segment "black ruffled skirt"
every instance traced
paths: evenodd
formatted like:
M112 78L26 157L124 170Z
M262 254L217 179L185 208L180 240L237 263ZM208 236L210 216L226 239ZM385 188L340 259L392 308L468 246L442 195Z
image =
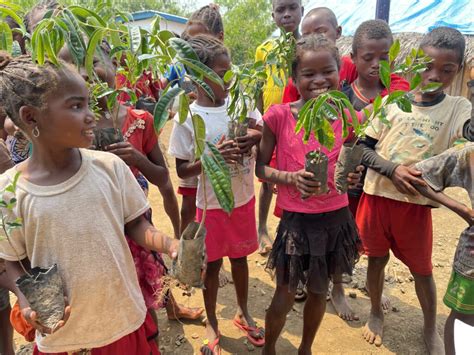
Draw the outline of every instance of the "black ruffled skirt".
M275 242L267 263L267 269L275 271L277 284L281 286L288 286L291 291L295 291L300 281L305 285L310 292L317 293L327 293L330 275L346 273L352 275L353 269L359 258L360 241L356 224L349 209L346 207L335 211L317 214L309 214L284 211L279 225Z

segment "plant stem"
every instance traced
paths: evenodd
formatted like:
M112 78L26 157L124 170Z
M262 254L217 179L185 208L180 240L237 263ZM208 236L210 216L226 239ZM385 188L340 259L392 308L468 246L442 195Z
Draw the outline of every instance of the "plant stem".
M201 220L199 227L196 232L194 239L199 235L204 226L205 219L206 219L207 206L207 202L206 183L204 169L203 165L201 171L201 180L203 183L204 204L204 207Z
M5 216L0 211L2 222L2 228L4 232L8 242L10 246L13 250L16 256L21 267L25 273L26 274L31 278L33 278L33 275L28 272L24 266L15 247L14 247L12 242L11 241L10 236L5 227Z

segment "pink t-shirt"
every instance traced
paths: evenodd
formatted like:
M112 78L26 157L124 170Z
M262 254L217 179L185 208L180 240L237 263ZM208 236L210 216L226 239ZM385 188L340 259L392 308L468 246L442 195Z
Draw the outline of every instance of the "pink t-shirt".
M328 173L328 179L329 193L324 195L312 197L302 201L300 192L292 185L278 185L277 205L287 211L313 214L334 211L344 207L348 206L348 199L347 194L338 194L335 188L334 179L334 175L335 165L341 148L345 140L342 136L342 120L333 121L332 126L335 132L335 144L333 150L329 151L325 148L321 146L312 134L307 144L303 144L303 130L296 134L295 133L296 120L291 112L290 104L281 104L270 107L263 117L264 122L271 130L275 136L276 140L276 153L277 169L281 171L286 171L293 172L303 169L305 164L305 154L320 147L323 152L328 155L329 160Z

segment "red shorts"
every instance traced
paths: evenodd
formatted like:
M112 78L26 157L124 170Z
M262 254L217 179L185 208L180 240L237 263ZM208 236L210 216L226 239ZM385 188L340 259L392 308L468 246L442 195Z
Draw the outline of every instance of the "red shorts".
M382 257L388 255L390 248L394 255L409 267L410 271L417 274L427 276L432 274L432 244L433 240L431 211L430 207L399 201L377 196L370 195L363 193L358 208L356 220L363 246L363 250L366 255L376 257Z
M146 318L142 326L135 331L106 346L98 348L92 349L91 354L94 355L116 355L120 354L135 355L160 355L160 352L154 338L159 334L157 328L150 314L147 312ZM33 355L46 355L50 353L41 353L35 344ZM54 355L66 355L69 353L65 352L63 353L54 353Z
M182 195L183 196L192 196L196 197L197 193L197 188L185 187L178 187L178 191L177 189L178 194Z

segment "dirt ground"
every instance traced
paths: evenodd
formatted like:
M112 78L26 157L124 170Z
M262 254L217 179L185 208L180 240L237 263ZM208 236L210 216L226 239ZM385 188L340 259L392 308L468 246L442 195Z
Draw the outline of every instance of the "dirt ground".
M394 309L386 314L384 344L379 348L367 344L360 334L367 318L370 304L369 298L358 288L363 286L368 261L363 256L357 266L352 282L346 286L346 293L351 292L354 298L349 298L350 304L360 317L360 321L352 322L345 322L336 315L332 305L328 302L325 316L313 346L314 353L323 354L368 354L375 353L422 354L426 352L421 333L422 329L422 314L408 269L392 256L386 274L385 292L391 299ZM460 232L465 228L465 222L444 207L433 211L434 236L433 255L434 274L438 291L438 328L441 334L449 311L442 301L451 270L452 259ZM165 311L159 311L160 347L163 354L188 354L199 353L199 348L205 336L205 329L201 321L189 322L168 321ZM243 334L232 323L236 305L235 291L231 283L219 290L218 301L218 313L221 336L221 347L224 354L233 354L260 353L259 349L248 348ZM250 272L249 309L260 325L264 325L265 311L269 305L273 294L274 284L270 276L265 270L266 259L256 253L248 257ZM287 321L277 345L277 353L296 354L301 337L303 304L297 303L287 317ZM172 227L164 212L161 197L156 186L150 189L150 198L154 213L154 222L157 227L172 236ZM178 301L192 307L203 306L202 293L198 289L190 296L184 295L182 290L176 288L173 292ZM459 200L468 203L467 193L458 189L451 189L449 194ZM172 124L168 123L162 135L162 149L166 151ZM271 235L275 234L278 220L275 216L269 216L269 227ZM173 159L168 157L173 183L177 188L177 181ZM18 334L15 339L17 346L24 343ZM227 259L224 263L226 271L231 270ZM260 188L256 181L256 192Z

